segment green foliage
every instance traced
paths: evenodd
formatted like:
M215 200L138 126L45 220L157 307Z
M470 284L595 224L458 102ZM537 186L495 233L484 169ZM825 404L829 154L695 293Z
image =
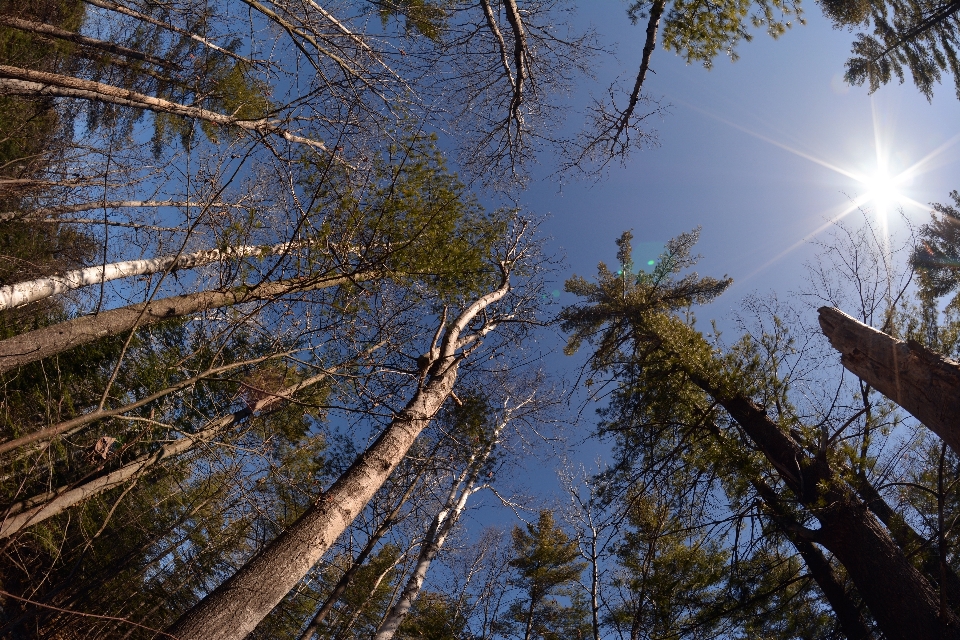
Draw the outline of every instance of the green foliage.
M524 594L510 605L506 625L522 636L547 640L585 636L589 628L586 618L587 611L578 581L587 564L581 561L577 542L571 539L555 521L551 510L542 510L539 515L537 522L514 528L512 535L513 556L509 563L515 572L514 585Z
M628 522L632 526L623 536L616 553L621 572L614 584L620 593L629 595L613 611L608 622L629 637L667 638L698 627L702 634L719 623L701 620L709 609L716 607L728 575L728 554L703 534L691 534L689 529L664 501L645 496L638 496L629 500Z
M652 271L633 274L630 261L632 233L626 231L618 241L621 269L615 274L603 262L599 264L597 282L593 283L580 276L573 276L565 282L565 290L581 298L584 302L565 307L560 316L562 330L570 334L564 353L573 354L584 342L597 346L593 357L598 369L608 362L623 361L623 351L631 338L639 337L634 330L647 319L653 319L659 314L675 312L686 309L695 304L705 304L719 295L732 283L732 279L701 278L694 272L677 279L678 274L695 264L699 257L691 255L691 251L699 236L699 228L671 240Z
M423 591L419 595L405 619L398 629L395 637L399 640L466 640L470 637L467 630L467 621L454 600L443 594L430 591Z
M433 41L439 41L444 28L448 10L444 2L440 2L428 0L377 0L376 4L378 8L382 24L386 26L392 18L403 17L406 33L417 32Z
M837 28L872 28L872 33L861 32L857 35L852 46L852 55L846 64L845 81L855 85L867 84L871 92L895 78L902 83L908 70L917 87L928 99L932 98L934 86L940 82L944 73L953 74L957 95L960 96L960 62L957 56L957 47L960 42L960 24L955 3L932 0L888 0L873 2L862 0L832 0L823 4L824 12Z
M687 63L699 62L709 69L718 55L724 54L733 60L737 59L736 47L742 41L751 41L750 27L764 28L769 35L775 38L781 36L791 25L791 15L802 23L802 12L799 0L674 0L666 6L663 33L663 47L682 55ZM647 17L652 3L648 0L634 0L628 8L628 15L634 24Z
M512 211L487 212L454 173L450 172L433 136L412 136L401 144L391 145L371 161L372 166L358 186L345 181L324 182L321 186L327 194L320 199L333 209L324 216L319 235L337 246L345 257L352 255L363 268L383 269L384 276L403 283L421 282L446 299L465 300L486 289L499 278L499 272L490 263L498 243L506 231ZM315 173L310 180L321 180Z

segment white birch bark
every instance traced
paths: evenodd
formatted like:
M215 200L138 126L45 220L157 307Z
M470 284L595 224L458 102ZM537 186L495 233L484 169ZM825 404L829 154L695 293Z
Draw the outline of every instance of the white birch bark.
M497 324L488 317L482 328L469 335L464 335L475 319L509 293L509 262L501 263L503 278L497 289L481 297L468 307L449 325L444 321L440 323L431 350L422 357L424 376L415 394L372 444L305 513L235 574L209 594L166 631L180 640L242 640L261 621L310 570L352 522L401 461L417 437L428 425L452 392L461 362Z
M220 417L208 423L196 433L187 434L152 453L143 455L112 472L75 487L68 486L16 503L7 509L0 524L0 540L9 537L26 527L36 524L56 515L88 499L125 483L145 473L165 460L187 452L198 444L209 442L236 424L268 409L282 400L291 398L297 392L320 383L339 367L335 367L261 399L253 406Z
M232 247L223 250L211 249L178 256L163 256L155 258L117 262L69 271L60 275L51 276L0 287L0 310L18 307L62 293L122 278L195 268L216 262L239 259L245 257L274 255L304 247L304 242L287 242L274 245Z
M390 640L409 612L421 589L430 565L442 547L448 535L465 508L468 500L478 489L476 465L470 465L455 482L441 510L436 514L426 535L421 544L421 549L413 570L398 600L381 623L374 640Z
M482 452L475 453L471 456L465 469L453 484L444 504L434 518L422 543L418 559L401 595L381 623L373 640L391 640L411 609L422 588L429 566L436 557L465 508L469 498L484 486L477 484L480 472L497 445L503 429L509 422L513 412L533 400L534 392L526 400L504 414L503 419L498 422L489 443Z

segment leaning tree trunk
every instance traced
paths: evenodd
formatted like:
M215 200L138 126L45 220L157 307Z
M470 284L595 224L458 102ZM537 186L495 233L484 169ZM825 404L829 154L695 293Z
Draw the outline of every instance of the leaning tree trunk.
M960 454L960 364L936 354L915 341L903 342L858 321L835 308L821 307L818 311L821 328L833 347L841 353L841 365L908 411L942 439L955 453Z
M0 373L57 354L108 336L116 335L148 325L216 308L272 299L289 293L310 291L347 284L376 277L377 271L343 276L333 276L321 278L300 278L270 282L252 286L242 286L222 291L206 291L139 303L99 313L80 317L0 341Z
M234 413L222 416L208 423L200 430L192 434L187 434L173 442L165 445L155 452L143 455L113 471L77 486L67 486L14 504L5 511L0 526L0 539L9 537L26 527L36 524L56 515L86 500L141 476L168 459L182 454L202 443L209 442L244 420L262 412L302 390L314 386L329 377L335 367L261 399L251 407L247 407Z
M44 96L73 98L130 107L195 119L223 126L234 127L257 134L273 134L291 142L306 145L327 153L327 146L320 141L297 135L280 126L278 121L265 118L250 120L223 114L199 107L177 103L98 82L42 71L38 71L0 64L0 95L13 95Z
M397 521L401 510L404 505L411 496L426 471L427 465L423 465L420 471L411 483L392 510L370 536L360 552L353 560L351 565L341 577L299 638L299 640L311 640L333 607L349 586L353 578L381 539Z
M810 575L817 584L832 609L843 632L849 640L869 640L875 637L829 561L816 545L794 532L802 527L783 506L776 492L763 480L752 477L751 482L762 500L774 514L774 520L803 559Z
M252 246L240 246L223 249L210 249L183 255L174 255L155 258L117 262L70 271L65 273L0 287L0 310L17 307L65 292L122 278L191 269L213 263L253 256L261 257L285 253L305 246L305 242L286 242L274 245Z
M510 289L508 263L502 263L503 280L498 288L474 302L449 326L442 320L435 337L444 339L419 359L424 375L414 396L371 445L305 513L230 578L205 597L168 630L169 634L182 640L241 640L263 619L310 570L350 524L402 460L420 432L425 429L453 390L460 362L497 323L488 319L478 331L469 335L463 335L480 313L489 313L488 308L507 295Z
M750 399L734 392L725 391L696 372L688 372L692 381L720 404L741 427L746 435L771 463L799 501L811 511L820 523L820 530L807 532L809 540L827 548L846 569L884 634L890 640L935 640L960 639L960 619L951 611L946 611L941 619L939 598L932 586L910 562L885 529L856 495L830 468L827 459L821 456L811 458L799 444Z

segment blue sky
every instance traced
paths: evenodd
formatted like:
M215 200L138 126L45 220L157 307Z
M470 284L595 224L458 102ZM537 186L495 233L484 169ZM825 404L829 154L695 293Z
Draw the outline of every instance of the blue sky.
M645 91L669 107L669 114L655 123L661 146L635 154L626 167L614 169L604 181L564 183L535 179L518 200L527 210L551 217L543 227L568 258L564 278L573 273L592 277L600 260L615 264L615 239L624 229L633 229L636 243L660 243L681 232L702 226L700 274L734 277L734 287L698 314L703 328L714 318L722 326L746 295L775 293L783 299L803 285L804 262L815 259L817 248L810 239L826 240L830 221L870 190L868 186L845 174L874 174L877 168L877 139L892 176L923 161L914 178L899 185L901 193L923 207L903 202L905 216L918 225L929 219L929 202L948 202L950 190L960 189L960 106L949 77L929 104L911 83L887 85L871 96L864 87L846 87L841 78L854 34L832 29L815 4L808 3L805 26L796 25L777 41L761 34L739 47L740 60L718 59L712 70L686 65L680 57L659 47L654 53ZM644 25L631 26L626 17L626 3L619 0L595 0L579 14L593 23L606 41L618 41L617 60L600 60L595 88L602 91L619 73L630 87L642 53ZM571 457L588 465L608 449L603 444L579 440L593 429L594 413L588 409L571 442L578 445ZM545 499L559 491L553 469L537 467L519 482ZM575 376L579 359L553 354L545 363L553 373ZM898 212L891 208L886 215L890 232L905 231ZM881 228L884 219L872 201L862 207ZM864 215L855 209L845 219L857 227ZM483 509L475 516L486 522L500 519ZM511 526L514 514L504 511L502 525ZM572 98L579 107L585 104L585 92ZM540 173L546 176L555 169L545 162ZM566 305L574 300L564 292L558 302ZM489 495L477 502L496 503ZM571 115L570 128L579 122Z
M599 259L614 262L614 240L624 229L633 228L637 242L659 242L698 225L702 226L700 252L704 257L700 273L733 276L736 285L711 309L711 315L721 314L752 291L786 293L801 284L803 262L816 254L810 244L801 241L869 190L864 184L810 159L816 159L853 173L874 173L876 166L875 130L889 159L889 172L895 175L947 144L902 191L917 203L947 202L949 190L960 188L960 108L949 77L930 104L910 83L884 86L871 97L864 87L846 87L841 79L853 34L832 29L814 3L807 3L807 26L795 26L777 41L761 33L739 47L740 60L718 59L712 70L686 65L680 57L659 47L654 53L644 89L669 107L669 114L655 123L661 146L635 154L625 168L616 168L602 182L564 184L561 194L557 182L535 181L519 200L530 210L553 217L546 227L567 255L571 273L592 274ZM618 41L617 60L599 60L597 89L605 87L619 72L629 87L640 61L645 26L628 24L625 1L595 0L579 11L608 40ZM930 207L905 206L906 215L918 224L928 219ZM894 211L890 211L891 229L903 228ZM855 211L848 218L855 222L861 215Z

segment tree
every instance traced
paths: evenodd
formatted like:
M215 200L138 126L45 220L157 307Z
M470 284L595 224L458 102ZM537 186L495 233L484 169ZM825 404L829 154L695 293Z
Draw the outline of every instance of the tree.
M429 350L418 359L419 377L417 389L404 408L372 444L300 519L274 540L262 553L204 599L167 631L182 638L240 638L250 631L304 576L343 532L403 458L418 435L430 422L453 390L460 365L504 319L495 309L511 292L511 273L524 263L529 249L522 244L527 225L520 223L514 241L505 247L502 255L493 257L501 277L495 288L471 302L448 323L446 313L442 317ZM478 319L480 326L471 330Z
M909 561L905 554L844 479L844 472L835 468L827 436L804 424L784 395L788 387L779 378L777 360L766 360L783 352L778 347L766 352L765 342L776 345L780 339L768 333L759 344L746 337L732 352L723 355L679 316L670 312L683 307L682 291L690 305L722 290L717 281L689 275L675 282L671 275L690 264L689 251L692 236L673 241L655 273L633 276L615 275L602 265L597 285L574 277L566 287L594 304L569 306L563 313L564 326L571 332L570 350L589 340L598 346L591 367L625 376L624 400L637 399L641 408L651 399L672 398L674 416L678 415L677 400L690 392L691 409L701 429L705 421L715 421L712 412L721 407L737 429L728 436L730 442L742 438L745 451L753 449L768 471L820 526L815 532L804 525L792 531L832 552L847 572L880 628L889 637L944 637L952 627L953 611L941 609L935 587ZM630 256L628 236L620 238L621 264L627 265ZM913 598L910 609L894 610Z
M551 510L542 510L536 523L529 523L523 528L515 527L512 533L513 556L509 564L515 571L514 585L523 594L510 605L507 625L515 629L517 634L527 640L534 638L558 638L589 634L585 606L575 586L587 564L579 561L579 552L576 541L571 539L555 522ZM562 603L556 596L569 598L569 604Z

